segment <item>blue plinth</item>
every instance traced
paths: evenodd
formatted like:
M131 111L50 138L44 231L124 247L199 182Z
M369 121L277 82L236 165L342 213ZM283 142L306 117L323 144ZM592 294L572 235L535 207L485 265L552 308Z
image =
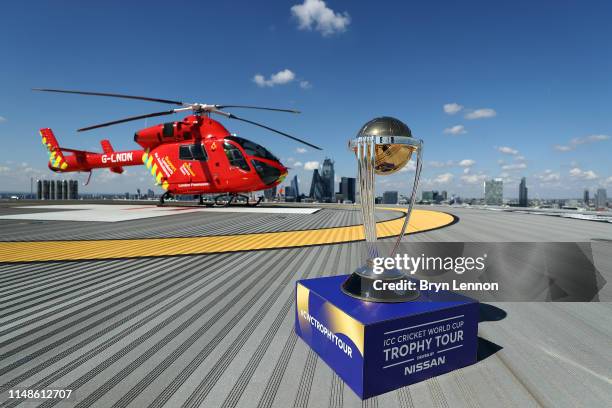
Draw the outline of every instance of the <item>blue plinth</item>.
M450 292L422 292L416 301L400 303L381 303L367 302L345 295L339 288L349 275L300 280L296 284L296 332L346 383L362 400L475 363L477 356L478 301Z

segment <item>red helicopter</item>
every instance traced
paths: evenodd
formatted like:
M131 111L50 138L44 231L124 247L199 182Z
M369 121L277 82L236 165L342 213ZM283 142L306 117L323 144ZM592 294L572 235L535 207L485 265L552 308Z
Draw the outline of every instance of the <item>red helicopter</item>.
M144 150L115 151L108 140L101 140L102 153L60 147L51 129L45 128L40 130L42 141L49 153L49 168L55 172L90 172L97 168L106 168L115 173L122 173L125 166L145 165L150 171L155 180L165 191L160 198L160 206L168 198L174 195L199 195L199 203L204 205L203 194L217 194L214 201L218 205L230 205L234 200L244 199L249 206L249 198L244 193L268 189L281 183L287 175L288 169L269 151L260 145L232 134L220 123L210 118L211 113L255 125L284 136L318 150L323 149L305 141L262 124L239 117L222 109L242 108L294 113L300 113L296 110L240 105L211 105L119 94L36 88L35 91L51 92L132 99L178 105L175 109L135 116L78 129L80 132L141 119L173 114L179 112L192 112L182 120L160 124L137 131L134 135L134 140ZM253 205L258 205L261 198Z

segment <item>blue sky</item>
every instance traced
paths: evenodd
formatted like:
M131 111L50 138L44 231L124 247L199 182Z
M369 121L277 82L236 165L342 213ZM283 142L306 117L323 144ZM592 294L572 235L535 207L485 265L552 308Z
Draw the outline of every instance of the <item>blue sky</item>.
M29 190L29 177L51 176L37 130L42 127L52 127L63 146L99 150L98 140L108 137L116 149L134 149L133 132L158 121L141 121L78 134L76 128L118 118L166 109L164 104L31 92L32 86L115 92L207 103L243 103L302 109L301 116L240 110L242 116L277 127L324 147L324 152L297 151L303 146L246 124L222 120L227 129L269 147L300 179L302 191L308 191L313 165L328 156L336 160L336 175L355 175L355 159L345 146L365 121L386 114L404 120L425 143L425 162L422 186L467 196L481 196L483 178L504 177L506 197L517 197L519 177L526 176L531 197L580 197L584 188L612 187L612 50L610 46L612 3L604 1L426 2L377 2L297 0L264 2L96 2L6 2L0 8L4 23L0 27L2 58L0 65L0 139L0 190ZM152 181L143 168L133 167L120 177L103 170L94 173L93 182L84 191L119 192L152 187ZM407 171L378 179L378 190L398 190L406 194L413 172Z

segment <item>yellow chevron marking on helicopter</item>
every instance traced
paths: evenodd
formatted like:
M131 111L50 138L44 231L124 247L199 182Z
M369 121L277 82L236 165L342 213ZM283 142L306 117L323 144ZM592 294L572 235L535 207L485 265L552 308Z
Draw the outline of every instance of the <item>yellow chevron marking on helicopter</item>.
M153 158L150 154L147 161L147 168L151 168L153 162Z
M28 262L127 258L231 252L330 244L364 240L363 225L311 230L274 232L239 235L173 238L133 239L76 241L0 242L0 262ZM409 223L408 233L420 232L442 227L453 223L454 217L449 214L427 210L414 210ZM382 238L396 236L400 233L404 220L404 216L396 219L377 223L377 235ZM384 209L405 212L397 208L386 208Z

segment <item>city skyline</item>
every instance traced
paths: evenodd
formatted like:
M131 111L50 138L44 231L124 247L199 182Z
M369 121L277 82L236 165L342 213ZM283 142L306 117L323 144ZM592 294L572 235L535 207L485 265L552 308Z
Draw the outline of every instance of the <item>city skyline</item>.
M55 178L46 167L47 157L38 140L38 128L53 127L62 146L100 151L99 140L108 138L118 150L135 148L131 135L139 129L162 121L150 119L83 133L74 132L80 126L163 109L163 105L134 101L35 93L29 90L37 86L128 93L209 103L257 104L301 109L301 116L251 111L242 115L295 135L325 148L320 153L245 124L222 120L227 129L269 148L290 170L289 178L298 175L303 193L310 184L313 168L320 168L326 156L335 159L337 175L356 177L355 157L345 146L364 123L376 116L389 115L402 119L425 144L422 188L444 190L468 197L480 196L484 179L502 178L506 187L520 183L520 176L530 180L529 193L532 198L577 198L585 189L612 188L612 164L608 158L612 142L612 120L606 106L612 95L612 83L608 80L612 54L606 42L612 31L605 17L612 11L610 3L516 2L504 5L478 1L463 6L450 1L442 5L398 3L388 5L386 21L372 21L367 4L312 0L307 3L326 11L327 20L313 13L301 0L254 10L247 3L188 5L194 12L179 21L167 21L168 6L151 1L145 11L135 4L113 3L92 6L43 3L34 9L19 3L6 4L4 11L10 16L0 30L12 42L4 48L3 74L0 79L4 97L0 99L0 133L5 145L0 154L0 191L29 191L29 178ZM117 192L153 188L145 167L129 167L123 175L97 170L83 192ZM172 29L190 39L200 36L200 13L215 16L207 22L207 30L224 32L230 21L234 30L224 39L232 44L231 50L222 42L208 42L195 50L191 41L178 41L161 33ZM413 164L400 173L377 179L377 191L409 189ZM394 63L363 67L363 49L396 56ZM159 64L160 56L175 56L190 54L191 64ZM163 31L148 22L163 20L168 24ZM103 30L111 19L115 30ZM514 198L514 186L503 195ZM87 174L73 175L84 183ZM46 27L51 19L55 29Z

